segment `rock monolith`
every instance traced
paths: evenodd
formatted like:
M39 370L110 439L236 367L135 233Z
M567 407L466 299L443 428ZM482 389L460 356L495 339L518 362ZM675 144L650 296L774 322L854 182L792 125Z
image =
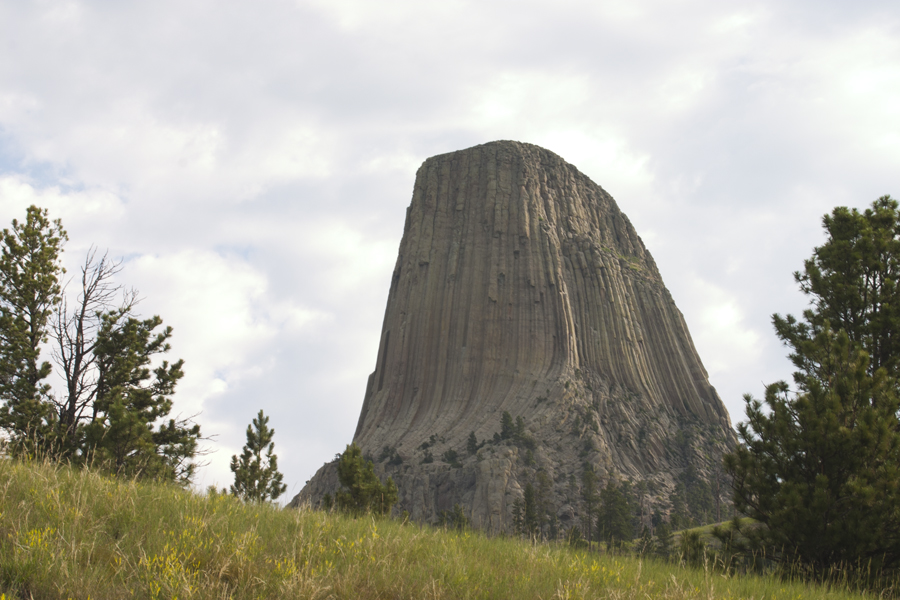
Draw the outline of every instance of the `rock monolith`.
M413 519L430 522L459 505L473 525L494 531L511 530L515 500L521 500L526 484L541 482L543 498L561 528L576 523L582 510L579 489L584 469L593 469L601 486L611 478L630 481L664 512L677 483L702 486L708 496L715 491L716 464L735 439L726 409L710 383L683 319L639 235L608 193L554 153L527 143L499 141L427 159L418 171L391 284L374 372L369 376L354 440L376 463L378 473L392 475L401 493L397 510L407 510ZM293 501L317 503L338 487L334 462L324 465Z

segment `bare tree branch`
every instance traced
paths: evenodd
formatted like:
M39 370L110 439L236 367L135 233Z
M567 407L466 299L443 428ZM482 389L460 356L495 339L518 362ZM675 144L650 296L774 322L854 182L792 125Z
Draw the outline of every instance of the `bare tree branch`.
M64 397L52 400L56 406L62 432L67 440L74 443L78 424L84 419L86 409L92 405L97 393L99 381L97 360L94 354L102 314L115 310L128 313L138 301L137 292L114 283L114 276L122 270L122 261L111 261L106 252L98 258L97 249L92 246L89 250L80 271L81 290L72 310L64 295L53 324L53 336L56 343L53 353L53 359L61 368L66 380L66 392Z

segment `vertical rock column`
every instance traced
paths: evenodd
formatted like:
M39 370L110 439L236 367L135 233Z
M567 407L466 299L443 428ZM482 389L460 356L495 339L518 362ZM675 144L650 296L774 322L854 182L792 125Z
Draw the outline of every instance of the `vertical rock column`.
M427 159L418 171L391 284L374 372L369 378L354 440L369 456L378 457L384 447L396 449L403 465L377 465L393 476L401 492L400 508L425 521L459 503L475 525L496 530L509 529L512 503L540 469L552 480L551 500L563 525L578 517L565 483L579 476L587 462L599 475L656 481L655 489L672 488L674 475L688 467L702 476L734 439L725 408L709 382L684 322L641 239L609 194L560 157L536 146L503 140ZM293 502L317 502L338 486L333 462L321 469ZM508 441L492 442L505 412L520 420L531 443L526 449ZM466 440L472 432L488 444L469 457ZM442 460L448 450L458 453L458 461Z
M504 409L519 415L566 372L589 371L665 405L682 416L727 425L727 412L710 384L681 317L634 228L605 191L558 156L536 146L514 142L496 142L428 159L418 171L390 290L375 370L369 383L354 440L373 453L385 445L411 450L437 433L448 439L466 435L472 430L490 434Z

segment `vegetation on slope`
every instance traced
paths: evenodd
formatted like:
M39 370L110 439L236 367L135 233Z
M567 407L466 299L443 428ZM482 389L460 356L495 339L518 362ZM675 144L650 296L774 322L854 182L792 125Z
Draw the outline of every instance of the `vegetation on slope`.
M852 594L770 578L725 576L710 570L684 568L668 563L582 552L510 538L488 538L472 531L447 531L366 516L358 518L307 510L282 510L270 504L244 503L229 495L198 495L170 484L128 481L63 466L0 460L0 591L8 597L61 598L381 598L779 598L855 598Z

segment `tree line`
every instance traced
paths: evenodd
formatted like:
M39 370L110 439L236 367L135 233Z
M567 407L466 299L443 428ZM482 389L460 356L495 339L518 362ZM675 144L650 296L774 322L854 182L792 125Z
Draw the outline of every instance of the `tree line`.
M91 248L71 284L78 286L77 296L71 303L65 298L61 254L68 236L60 220L51 220L46 209L30 206L23 221L14 220L0 235L0 427L5 435L6 451L13 456L40 456L99 467L121 476L153 478L187 482L195 471L200 427L189 418L171 418L172 395L184 372L182 359L171 362L160 358L170 351L171 327L165 327L160 316L143 319L136 315L137 293L112 282L122 265ZM65 386L62 393L53 394L48 379L56 371ZM53 363L42 359L42 350L49 343Z
M91 246L77 274L66 283L61 258L68 235L59 219L51 220L47 210L30 205L22 222L16 219L0 233L0 425L2 450L13 458L41 458L101 469L123 478L152 479L188 484L195 473L201 430L191 418L170 418L176 385L184 375L184 360L165 361L173 331L156 315L146 319L137 316L138 292L114 282L123 265ZM278 470L268 419L261 410L247 429L247 442L240 457L232 456L231 467L235 480L230 493L247 501L273 501L287 489ZM64 387L55 393L48 380L56 372ZM66 285L76 286L75 294L66 295ZM48 346L51 360L41 359Z

